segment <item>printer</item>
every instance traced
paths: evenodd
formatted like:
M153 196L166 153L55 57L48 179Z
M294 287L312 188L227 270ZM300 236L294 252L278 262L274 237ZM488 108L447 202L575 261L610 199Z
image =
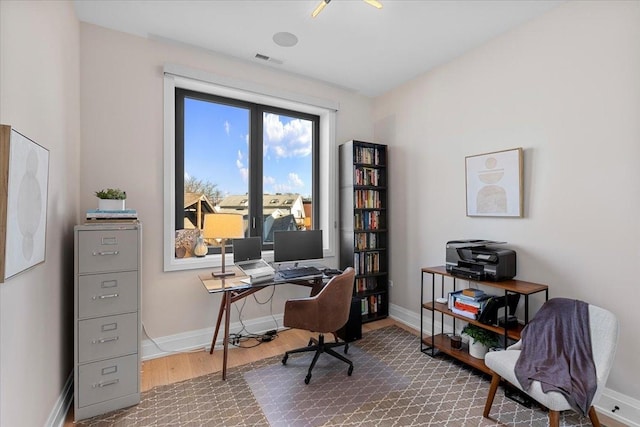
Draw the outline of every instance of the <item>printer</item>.
M497 245L507 243L487 240L453 240L446 243L446 270L451 274L473 280L482 280L499 281L512 279L516 274L516 254L513 250L495 247Z

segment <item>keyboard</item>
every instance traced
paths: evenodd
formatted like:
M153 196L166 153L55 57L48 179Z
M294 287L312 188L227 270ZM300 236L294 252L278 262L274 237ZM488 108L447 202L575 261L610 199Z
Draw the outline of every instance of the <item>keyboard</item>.
M322 271L315 267L311 266L306 266L302 267L296 267L285 269L279 270L278 273L282 278L287 279L292 279L310 276L318 276L322 275Z

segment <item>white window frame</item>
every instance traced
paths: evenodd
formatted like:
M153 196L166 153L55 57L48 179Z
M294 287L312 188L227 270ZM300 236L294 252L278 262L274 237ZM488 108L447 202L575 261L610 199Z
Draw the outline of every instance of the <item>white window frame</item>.
M165 272L205 268L221 267L221 254L215 254L204 257L175 258L175 89L180 88L282 108L320 116L319 167L320 209L319 228L323 230L323 253L325 258L337 257L337 230L336 211L332 193L337 192L337 149L335 145L335 125L338 106L335 102L269 88L256 84L229 78L172 64L165 64L164 69L164 219L163 223L164 235L163 255ZM263 252L263 257L268 261L273 261L273 251ZM226 257L227 265L232 258Z

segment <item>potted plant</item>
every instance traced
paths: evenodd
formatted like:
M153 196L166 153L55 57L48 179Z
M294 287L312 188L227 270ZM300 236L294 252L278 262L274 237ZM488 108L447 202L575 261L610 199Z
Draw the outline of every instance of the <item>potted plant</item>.
M473 357L483 360L490 347L496 346L498 343L498 336L493 332L472 324L467 324L460 333L469 337L469 354Z
M98 191L96 191L95 194L99 199L98 204L98 209L103 210L124 210L125 206L126 192L121 190L117 188L109 188Z

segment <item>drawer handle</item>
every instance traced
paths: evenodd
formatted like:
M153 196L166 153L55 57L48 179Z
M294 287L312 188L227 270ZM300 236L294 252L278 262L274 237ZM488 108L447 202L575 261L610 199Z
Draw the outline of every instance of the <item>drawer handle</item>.
M118 255L119 251L115 250L117 251L107 251L93 252L93 256L97 256L114 255Z
M97 340L92 340L91 343L94 344L111 342L119 340L119 337L117 336L114 337L104 338Z
M101 295L92 297L93 300L102 299L116 298L120 295L118 293L114 293L114 294Z
M92 388L100 388L112 385L119 383L119 379L113 379L113 380L102 382L97 383L92 385Z

